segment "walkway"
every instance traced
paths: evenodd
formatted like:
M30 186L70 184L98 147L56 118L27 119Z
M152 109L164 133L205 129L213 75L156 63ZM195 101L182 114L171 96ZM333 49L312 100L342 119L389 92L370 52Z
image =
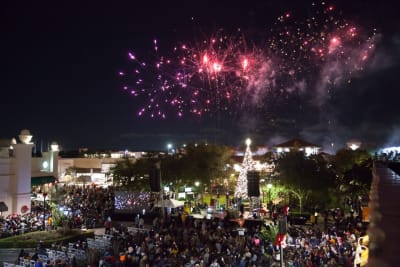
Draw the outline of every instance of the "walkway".
M8 249L0 249L0 267L4 266L3 265L3 262L16 263L16 261L21 250L20 248L12 248ZM34 249L25 249L25 251L32 253L34 252Z
M1 249L0 247L0 267L3 267L3 262L15 263L21 250L20 248ZM95 228L94 230L94 234L97 235L102 235L105 233L105 229L103 228ZM27 249L24 250L28 252L32 255L35 251L35 249L33 248L29 248Z
M377 256L381 260L385 262L389 266L400 266L400 214L400 176L385 166L384 165L376 164L376 172L380 179L379 182L379 197L380 211L382 215L382 219L378 226L385 232L385 239Z

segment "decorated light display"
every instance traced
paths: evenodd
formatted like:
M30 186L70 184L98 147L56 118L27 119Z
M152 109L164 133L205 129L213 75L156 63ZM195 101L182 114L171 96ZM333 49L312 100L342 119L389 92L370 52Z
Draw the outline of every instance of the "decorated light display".
M248 137L248 139L246 139L246 149L243 160L242 167L240 171L237 184L235 193L235 197L244 199L248 197L247 186L248 181L247 180L247 172L253 168L254 163L252 157L252 153L250 147L251 141Z

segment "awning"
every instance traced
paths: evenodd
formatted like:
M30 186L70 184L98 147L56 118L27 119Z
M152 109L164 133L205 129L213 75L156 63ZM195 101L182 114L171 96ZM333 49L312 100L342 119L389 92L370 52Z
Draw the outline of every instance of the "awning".
M49 183L53 183L57 180L56 179L54 176L40 176L36 177L31 177L31 185L34 186L41 185Z
M74 180L78 183L90 183L92 182L91 177L92 176L87 176L83 175L78 177Z
M0 202L0 212L3 212L8 211L8 206L4 203L6 202Z
M77 173L88 173L97 172L101 172L101 168L76 168L73 170Z
M166 200L162 200L156 203L155 206L156 207L174 208L176 208L184 206L184 202L183 201L179 201L174 199L168 199Z

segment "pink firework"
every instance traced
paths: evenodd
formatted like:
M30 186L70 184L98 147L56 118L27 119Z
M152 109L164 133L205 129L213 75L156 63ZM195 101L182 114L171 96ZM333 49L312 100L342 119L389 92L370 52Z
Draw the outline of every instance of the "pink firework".
M152 54L144 60L132 52L128 52L128 59L131 63L126 70L120 71L119 75L124 81L123 88L136 98L138 103L144 103L139 107L138 115L155 118L182 117L187 114L201 116L222 111L232 113L248 108L264 108L266 99L277 96L290 97L291 94L307 92L315 97L319 103L323 103L332 89L343 81L347 81L364 70L375 50L378 36L374 31L368 32L343 18L334 6L322 3L312 5L312 12L309 17L297 18L295 12L287 12L277 18L276 23L268 30L262 33L261 41L255 42L239 28L233 35L221 30L196 42L181 42L163 54L158 40L153 40Z

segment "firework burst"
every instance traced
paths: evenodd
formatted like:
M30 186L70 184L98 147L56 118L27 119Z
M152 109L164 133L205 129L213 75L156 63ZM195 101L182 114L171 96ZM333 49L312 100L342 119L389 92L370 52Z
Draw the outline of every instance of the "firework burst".
M212 35L197 42L180 43L174 46L166 53L162 54L157 40L154 40L151 56L144 59L138 57L132 52L127 53L131 63L126 71L118 72L124 80L123 88L138 99L137 103L146 103L138 109L138 116L148 116L154 118L181 117L188 113L199 116L221 112L233 113L234 111L249 108L263 108L266 99L278 96L290 97L291 94L308 94L313 96L317 103L321 104L338 84L349 81L364 69L374 52L378 36L374 30L369 33L342 18L334 6L322 3L312 5L312 15L303 19L297 18L295 12L288 12L278 17L272 27L262 32L263 40L256 43L252 38L247 36L239 29L232 35L221 29Z

